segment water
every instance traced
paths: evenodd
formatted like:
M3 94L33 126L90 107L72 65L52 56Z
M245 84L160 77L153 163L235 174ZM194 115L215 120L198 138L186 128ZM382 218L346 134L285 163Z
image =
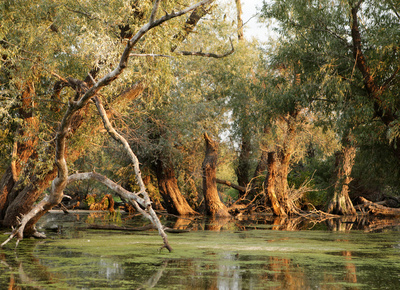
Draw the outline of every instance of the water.
M95 222L102 224L114 224L136 227L148 223L139 217L128 219L125 215L111 216L104 214L73 214L67 215L51 213L42 219L41 224L50 238L45 240L23 240L15 252L12 243L0 250L0 288L79 289L105 289L109 288L130 289L341 289L400 289L400 230L396 220L384 221L368 221L362 220L313 222L301 220L274 220L270 217L261 217L243 221L235 220L212 220L164 219L163 223L170 227L181 228L190 228L191 232L167 235L174 250L172 254L160 249L162 242L156 231L128 232L84 229L89 224ZM0 241L6 240L5 234Z

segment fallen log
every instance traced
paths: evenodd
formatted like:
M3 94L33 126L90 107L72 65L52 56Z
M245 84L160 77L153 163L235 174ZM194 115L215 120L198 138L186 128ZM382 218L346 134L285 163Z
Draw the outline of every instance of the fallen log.
M359 210L365 212L363 213L373 215L390 216L400 216L400 208L392 208L388 207L372 202L368 200L363 197L359 197L359 199L362 203L363 204L356 205L355 208Z

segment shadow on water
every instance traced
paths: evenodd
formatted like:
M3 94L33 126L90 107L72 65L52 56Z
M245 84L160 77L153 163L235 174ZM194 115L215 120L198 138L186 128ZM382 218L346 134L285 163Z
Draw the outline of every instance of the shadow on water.
M400 289L400 219L368 219L360 217L353 217L320 221L299 218L281 219L268 216L251 216L237 220L163 217L163 224L182 233L169 234L170 242L174 249L172 253L158 250L162 244L156 231L135 232L102 230L88 230L85 226L95 223L103 225L116 225L128 227L143 227L147 222L139 217L129 217L124 214L111 215L104 213L75 213L69 214L51 213L42 218L40 226L50 238L45 240L24 240L15 251L11 244L0 250L0 289L34 288L43 289L109 288L132 289L289 289ZM5 234L0 241L7 239Z

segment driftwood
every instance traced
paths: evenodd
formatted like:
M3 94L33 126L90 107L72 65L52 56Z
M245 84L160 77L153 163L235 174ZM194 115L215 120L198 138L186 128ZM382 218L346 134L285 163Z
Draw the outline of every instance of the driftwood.
M362 203L363 204L356 205L355 208L361 211L365 214L375 215L390 216L400 216L400 208L392 208L381 205L377 203L372 202L368 200L363 197L359 197L359 199Z

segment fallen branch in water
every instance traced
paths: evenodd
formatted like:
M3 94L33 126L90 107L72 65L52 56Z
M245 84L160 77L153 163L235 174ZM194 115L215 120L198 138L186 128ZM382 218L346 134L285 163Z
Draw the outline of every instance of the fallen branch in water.
M377 215L388 216L400 216L400 208L392 208L388 207L372 202L368 200L363 197L359 197L359 200L363 203L358 205L357 204L354 208L361 211L365 214Z

